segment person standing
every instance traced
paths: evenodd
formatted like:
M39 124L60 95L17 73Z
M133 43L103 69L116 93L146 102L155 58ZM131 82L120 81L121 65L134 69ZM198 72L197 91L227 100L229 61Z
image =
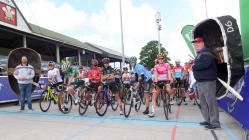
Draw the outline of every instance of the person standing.
M197 55L194 61L194 63L192 67L194 76L197 82L197 88L199 93L200 99L201 112L203 116L205 121L199 124L204 126L208 129L213 129L220 128L219 116L218 105L216 99L216 87L217 71L216 62L214 57L212 54L210 49L204 46L204 39L199 37L195 38L192 42L195 49L197 53Z
M32 85L33 79L35 75L34 68L29 63L28 65L28 60L27 56L22 56L21 59L21 64L16 67L14 72L14 76L17 80L18 81L18 85L20 93L20 98L21 106L20 111L24 111L25 107L25 98L27 99L28 107L29 110L33 110L32 105L32 99L31 95L32 91Z

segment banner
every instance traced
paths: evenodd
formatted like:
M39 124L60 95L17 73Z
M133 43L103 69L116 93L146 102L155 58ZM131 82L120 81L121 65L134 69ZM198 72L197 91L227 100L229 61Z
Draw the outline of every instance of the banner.
M184 26L181 32L182 35L184 39L187 44L187 45L189 48L192 54L192 56L194 56L195 58L196 54L195 49L193 47L191 42L193 38L193 34L192 33L194 26L192 25L187 25L185 26Z
M16 14L17 16L16 10L17 9L13 7L2 2L0 2L0 20L6 23L8 23L13 25L17 25L17 19Z
M248 16L249 10L249 1L247 0L240 0L240 14L241 28L242 42L244 55L244 59L246 59L245 63L248 65L249 65L249 20Z

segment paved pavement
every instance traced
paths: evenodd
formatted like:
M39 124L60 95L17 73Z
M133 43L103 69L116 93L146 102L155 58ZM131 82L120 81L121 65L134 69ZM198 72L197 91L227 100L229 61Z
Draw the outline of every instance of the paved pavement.
M15 106L11 104L5 105L0 105L0 140L46 140L44 139L53 140L240 140L243 132L239 125L235 123L232 119L223 112L220 112L220 118L222 125L222 129L216 130L207 130L198 124L202 119L198 107L191 104L178 106L174 105L172 108L172 112L170 115L170 120L165 120L162 108L158 108L157 111L156 117L152 118L148 118L148 116L142 115L143 107L138 113L133 109L129 118L125 118L124 116L120 116L118 111L114 112L109 106L107 113L104 117L99 117L95 112L94 107L89 107L88 110L84 116L80 116L78 113L78 106L73 106L73 111L69 114L63 114L58 111L57 106L53 104L49 111L45 113L40 111L39 105L36 101L33 105L34 107L34 111L30 111L18 112L19 106Z

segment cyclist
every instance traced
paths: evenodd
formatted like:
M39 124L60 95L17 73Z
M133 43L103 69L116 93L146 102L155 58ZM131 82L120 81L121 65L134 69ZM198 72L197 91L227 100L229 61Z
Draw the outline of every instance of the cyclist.
M167 93L170 93L170 88L171 70L170 65L169 63L165 63L165 55L164 53L160 53L157 55L158 65L157 63L154 67L154 76L153 81L159 88L163 89L163 87L167 87L166 88ZM152 91L152 111L149 115L149 117L153 117L155 116L156 108L156 103L157 97L160 92L161 91L156 90L155 89L153 93Z
M130 67L133 71L135 75L136 73L136 82L137 82L135 86L135 87L138 91L138 87L140 86L144 86L144 90L145 102L146 108L144 112L142 113L145 114L149 114L149 93L151 92L150 89L151 91L152 76L151 72L149 70L145 69L145 67L140 64L137 63L137 58L135 56L131 56L133 57L130 57L129 64L130 62ZM140 85L141 83L142 81L144 84L145 85Z
M110 91L111 89L111 94L114 95L118 103L120 110L120 115L123 115L123 108L120 96L118 93L119 92L118 90L118 86L115 82L114 69L109 65L110 59L108 58L103 58L102 60L103 66L101 78L103 83L109 85ZM101 86L101 89L103 89L103 86Z
M184 71L184 67L183 67L179 64L181 63L179 59L176 59L175 64L177 65L173 67L173 71L172 76L174 81L173 86L174 94L175 92L177 87L181 88L180 89L180 96L182 96L183 98L184 94L183 96L184 87L183 83Z
M59 91L59 95L60 97L62 96L62 92L61 92L63 88L62 87L63 81L61 76L60 71L59 69L55 67L55 63L53 61L49 61L48 64L48 69L49 69L47 73L48 80L52 86L53 87L55 87L57 91L58 93ZM63 101L61 97L60 100L61 103Z
M77 95L77 92L76 94L75 89L79 87L77 73L77 69L72 67L70 63L68 62L67 62L63 64L61 69L65 76L64 77L64 84L66 84L68 89L68 92L72 94L73 95L75 104L77 104L79 101L79 95Z
M123 67L122 81L123 84L127 84L127 86L130 82L131 75L130 74L128 71L128 68L127 67Z

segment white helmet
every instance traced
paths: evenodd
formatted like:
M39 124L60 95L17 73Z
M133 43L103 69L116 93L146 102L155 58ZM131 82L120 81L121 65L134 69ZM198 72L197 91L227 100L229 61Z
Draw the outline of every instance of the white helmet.
M180 64L181 63L180 59L176 59L175 62L175 64Z

